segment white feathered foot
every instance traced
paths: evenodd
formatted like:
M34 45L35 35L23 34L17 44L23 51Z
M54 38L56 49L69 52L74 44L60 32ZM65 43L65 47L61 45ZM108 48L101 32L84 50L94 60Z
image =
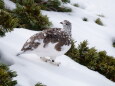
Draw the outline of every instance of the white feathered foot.
M40 57L41 60L45 62L47 62L54 65L58 66L62 63L58 62L55 62L55 60L44 58L46 57Z

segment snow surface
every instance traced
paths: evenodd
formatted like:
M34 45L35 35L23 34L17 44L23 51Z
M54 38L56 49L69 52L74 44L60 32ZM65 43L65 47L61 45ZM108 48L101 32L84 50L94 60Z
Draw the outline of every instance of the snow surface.
M9 0L4 0L5 8L10 9L8 10L12 10L16 8L16 4Z
M48 86L115 86L115 83L109 80L97 72L89 70L89 69L75 62L68 57L64 55L57 58L56 61L57 61L61 62L61 66L57 67L48 63L42 62L38 56L34 54L24 54L18 57L16 55L20 50L27 39L34 34L38 32L24 29L23 28L17 29L17 27L14 31L7 33L5 37L1 38L0 39L0 51L1 55L0 62L7 63L5 64L11 65L11 69L16 71L18 75L15 79L19 82L17 86L34 86L37 82L41 82L47 85ZM71 4L67 4L66 6L71 7L73 11L74 12L68 13L57 12L49 11L51 12L46 11L42 11L43 14L48 16L53 25L52 27L63 27L58 23L61 21L66 20L64 19L69 20L72 24L72 37L77 41L76 46L82 41L84 40L88 40L90 48L91 47L96 47L96 49L101 50L106 50L109 55L115 56L114 50L115 52L115 50L112 46L112 40L115 39L114 33L115 31L115 10L111 10L115 7L115 0L71 0ZM99 16L97 15L103 15L106 17L99 17L103 20L104 26L100 26L96 24L95 24L94 20L98 18ZM71 5L75 3L81 4L79 8L73 6ZM86 22L82 21L82 17L83 19L84 17L88 18L88 22ZM8 4L6 5L12 7L12 5ZM9 0L5 0L7 4Z

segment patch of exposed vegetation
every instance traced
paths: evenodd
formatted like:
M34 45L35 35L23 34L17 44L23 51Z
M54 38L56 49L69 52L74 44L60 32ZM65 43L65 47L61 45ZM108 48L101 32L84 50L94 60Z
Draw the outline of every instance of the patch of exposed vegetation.
M97 18L95 21L96 24L103 26L104 25L101 20L100 18Z
M106 52L107 51L99 51L99 52L93 47L94 48L89 48L88 45L87 41L84 41L80 43L77 48L75 46L73 41L72 44L71 49L65 54L75 61L83 65L92 70L97 71L101 74L108 78L109 79L115 82L115 60L112 56L108 56Z

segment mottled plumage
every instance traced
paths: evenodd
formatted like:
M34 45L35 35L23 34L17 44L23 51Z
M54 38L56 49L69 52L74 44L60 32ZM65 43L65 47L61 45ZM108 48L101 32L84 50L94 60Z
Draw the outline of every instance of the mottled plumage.
M43 31L32 36L28 39L21 50L23 53L26 52L31 52L37 54L39 56L43 57L48 56L52 58L50 59L54 61L56 57L64 54L70 49L71 45L71 23L69 21L65 20L62 22L61 23L63 26L63 28L52 28L44 30Z
M21 51L25 51L24 52L29 50L33 50L37 48L37 46L38 48L40 44L40 40L43 40L43 44L45 44L43 46L44 48L47 47L48 44L51 43L58 43L55 45L55 49L58 51L61 51L61 46L66 45L70 46L69 45L71 44L71 40L70 37L66 32L62 31L61 32L61 28L51 28L53 29L48 29L34 35L29 38L26 42L21 50Z

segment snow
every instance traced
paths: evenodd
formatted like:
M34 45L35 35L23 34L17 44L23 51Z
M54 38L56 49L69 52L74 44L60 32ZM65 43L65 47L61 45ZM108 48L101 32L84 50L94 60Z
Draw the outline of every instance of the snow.
M17 29L17 27L14 31L7 33L5 37L1 38L0 39L0 51L1 55L0 62L5 63L12 66L10 66L11 69L16 71L18 75L15 79L19 82L17 86L34 86L37 82L41 82L47 85L48 86L115 86L115 83L109 80L97 72L89 70L89 69L75 62L68 57L64 55L63 56L59 56L56 60L57 62L61 62L61 65L58 67L42 61L40 59L37 55L33 54L23 54L17 57L16 54L19 52L23 45L29 37L38 32L36 31L27 30L23 28ZM115 0L71 0L71 4L70 4L65 5L72 8L73 12L67 13L57 12L49 11L51 12L46 11L42 11L43 14L48 16L53 25L52 27L60 27L62 28L61 24L59 24L59 22L65 20L69 20L72 24L72 36L75 41L77 41L76 46L81 42L84 40L88 40L89 44L90 47L94 47L99 50L106 50L108 54L108 55L115 56L115 48L112 47L112 43L113 39L115 39L114 33L115 31L114 26L115 28L115 10L111 10L115 7ZM98 15L103 15L106 17L100 17L103 23L104 23L104 26L97 25L94 21L99 17ZM14 4L8 4L12 1L6 0L4 0L5 2L6 7L10 8L14 8ZM80 7L74 7L72 4L73 4L76 3L80 4ZM88 18L88 22L82 21L84 20L81 19L85 17Z
M9 0L4 0L5 8L10 9L8 10L12 10L16 8L16 4Z

